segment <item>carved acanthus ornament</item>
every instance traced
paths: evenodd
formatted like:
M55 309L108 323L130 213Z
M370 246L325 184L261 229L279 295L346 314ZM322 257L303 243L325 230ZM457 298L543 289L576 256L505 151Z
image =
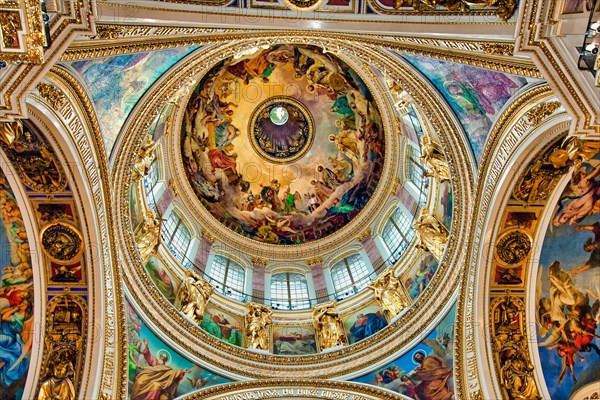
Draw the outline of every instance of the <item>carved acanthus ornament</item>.
M427 170L424 175L430 177L434 177L443 182L450 181L450 169L442 151L441 146L437 143L428 135L424 135L421 139L421 155L419 159L425 166Z
M180 310L185 315L199 325L203 318L205 309L210 297L214 291L214 286L205 280L196 273L190 270L186 270L185 273L186 277L181 284L177 293L174 305L176 309Z
M404 309L409 305L403 286L399 278L394 275L394 268L389 268L367 287L373 291L375 297L379 303L387 320L390 321Z
M568 137L558 146L552 148L544 153L535 160L531 162L528 168L520 177L513 191L513 195L519 200L529 204L540 200L548 196L553 190L562 176L568 172L571 167L578 168L582 162L590 160L600 149L600 141L585 141L575 137Z
M155 254L157 252L160 242L161 221L152 210L148 210L140 227L136 232L135 239L143 262L147 261L151 254Z
M268 263L269 260L267 259L256 257L252 257L251 262L255 265L261 266L265 267Z
M367 228L356 237L357 241L361 242L367 238L371 233L371 229L369 228Z
M136 181L142 178L148 174L150 170L150 167L155 158L154 151L157 145L150 136L146 136L142 145L141 149L139 150L138 157L134 165L133 180Z
M449 233L446 227L433 215L428 213L430 212L426 207L413 225L418 239L417 247L425 251L429 251L438 262L441 260L448 238Z
M525 328L524 303L519 299L509 294L495 300L491 306L492 330L492 337L494 344L496 366L500 384L510 400L521 399L540 399L533 375L534 366L529 358L528 343Z
M551 101L553 102L548 102L540 104L528 111L526 115L531 125L537 125L541 123L545 119L554 113L557 109L561 107L561 104L557 101Z
M273 312L271 308L260 304L252 303L247 303L246 306L248 310L245 316L245 334L247 347L267 351L269 342L268 339L270 335L270 328L272 321L272 314Z
M487 54L498 55L512 56L514 51L514 43L482 43L481 45L483 52Z
M64 94L57 88L53 85L44 83L37 83L36 88L42 97L47 100L50 105L54 110L58 110L66 104L66 98Z
M443 7L452 12L458 12L467 13L473 8L497 7L496 11L496 15L504 21L508 20L515 12L517 5L517 0L497 0L477 1L455 0L411 0L410 2L414 10L418 12L432 11L439 7ZM394 8L399 9L405 2L400 0L396 0Z
M324 259L323 258L322 256L318 256L316 257L307 259L307 264L310 266L322 263Z
M317 334L317 339L321 350L348 344L347 336L344 329L343 324L337 311L335 302L314 306L312 315L313 321L313 325Z

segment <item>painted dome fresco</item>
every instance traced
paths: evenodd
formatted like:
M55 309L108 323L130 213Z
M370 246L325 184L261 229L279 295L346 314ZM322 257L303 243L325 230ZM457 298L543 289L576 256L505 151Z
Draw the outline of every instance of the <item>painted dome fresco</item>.
M358 74L342 60L316 47L305 45L276 45L271 47L255 48L224 60L210 70L199 82L188 101L181 132L181 149L185 172L191 188L206 210L221 223L240 235L259 242L280 245L302 244L320 239L339 231L360 213L376 190L384 166L385 146L382 118L370 90Z

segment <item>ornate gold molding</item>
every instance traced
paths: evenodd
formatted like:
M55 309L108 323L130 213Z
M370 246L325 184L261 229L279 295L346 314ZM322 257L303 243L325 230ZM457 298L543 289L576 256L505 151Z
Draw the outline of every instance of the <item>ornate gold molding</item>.
M533 108L526 113L527 119L528 117L530 125L538 125L545 119L554 113L557 109L561 107L560 102L556 101L543 103Z
M361 242L367 238L371 233L371 231L370 227L368 227L356 237L356 241L357 239L360 243ZM395 193L395 190L392 192Z
M323 263L323 259L324 260L322 256L318 256L316 257L307 259L307 264L310 266Z
M42 17L41 3L36 0L27 0L23 3L16 1L6 1L1 5L0 16L0 27L3 39L0 43L0 60L11 63L22 63L41 64L43 61L43 47L45 39Z
M67 100L64 94L57 88L54 85L40 82L36 86L36 88L40 94L48 103L54 110L58 110L65 105Z

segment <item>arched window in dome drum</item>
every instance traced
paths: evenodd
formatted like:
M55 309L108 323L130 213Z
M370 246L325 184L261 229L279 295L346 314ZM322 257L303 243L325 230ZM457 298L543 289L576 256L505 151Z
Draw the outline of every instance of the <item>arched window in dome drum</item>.
M156 186L160 177L158 163L158 158L155 150L155 156L153 161L150 167L149 173L143 178L143 183L145 191L147 204L150 209L154 209L156 206L156 200L153 193L154 189Z
M408 156L409 160L408 165L408 177L410 180L416 187L419 191L422 197L423 188L424 184L424 170L419 159L421 155L420 149L412 145L408 145Z
M211 266L209 276L214 280L212 282L216 289L225 295L239 301L243 301L244 297L243 293L245 277L245 272L244 268L235 262L225 257L217 255L213 259Z
M187 226L183 222L180 216L174 211L172 211L169 216L166 222L163 224L161 237L163 242L178 261L186 268L191 268L192 264L190 260L187 259L186 254L191 241L191 234Z
M393 258L397 259L401 255L405 252L410 243L415 236L415 232L411 225L413 218L408 216L405 211L400 208L397 208L388 220L381 235L384 243L388 248Z
M334 287L336 300L341 300L354 294L366 287L371 281L369 270L364 260L361 255L356 254L345 258L334 265L331 269L331 275Z
M302 274L286 272L272 275L271 280L271 306L275 309L286 309L293 310L310 308L310 304L308 288L306 277Z

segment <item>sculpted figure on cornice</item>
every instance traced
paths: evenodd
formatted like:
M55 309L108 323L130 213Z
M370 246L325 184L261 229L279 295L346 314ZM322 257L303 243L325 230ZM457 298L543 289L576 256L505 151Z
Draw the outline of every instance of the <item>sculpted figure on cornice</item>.
M425 176L435 177L436 178L443 182L450 180L450 169L439 144L433 141L431 137L425 134L421 139L421 155L419 159L425 166L428 171L426 171Z
M317 333L317 337L321 350L347 344L348 342L342 322L338 313L335 307L335 302L331 302L313 308L313 324Z
M272 314L273 312L271 308L263 305L252 303L247 303L248 312L245 316L245 323L247 347L262 350L268 350L268 345L269 327L272 322Z
M210 283L206 281L196 273L190 270L186 270L185 273L186 277L179 288L175 301L175 307L188 317L198 324L201 323L204 315L204 311L211 295L214 291L214 287Z
M429 251L439 262L441 260L448 238L448 231L446 227L436 219L435 215L429 214L429 211L426 207L413 225L415 229L418 239L417 247L425 251Z
M405 298L402 294L404 290L400 279L394 276L394 268L389 268L372 283L367 287L374 292L375 297L379 303L388 322L401 312L408 304Z
M497 6L496 14L502 19L506 21L514 14L517 6L517 0L490 0L486 1L444 0L411 0L410 3L414 10L419 12L430 11L434 10L438 7L444 7L450 11L467 13L473 8L480 8L493 6ZM396 0L394 8L398 9L403 6L406 2L401 0Z
M529 204L545 198L553 191L561 177L569 171L571 167L577 169L581 166L582 162L589 161L600 149L600 141L585 141L575 137L567 137L560 145L553 148L544 153L537 159L532 162L526 171L522 174L513 191L515 198ZM589 175L584 177L576 173L578 185L582 185L596 177Z
M140 255L143 261L147 261L151 254L157 253L156 252L160 243L160 237L161 221L152 210L148 210L140 227L135 236Z
M157 145L150 136L146 136L139 152L138 157L135 163L133 177L134 181L141 179L149 173L151 165L155 158L154 151Z

